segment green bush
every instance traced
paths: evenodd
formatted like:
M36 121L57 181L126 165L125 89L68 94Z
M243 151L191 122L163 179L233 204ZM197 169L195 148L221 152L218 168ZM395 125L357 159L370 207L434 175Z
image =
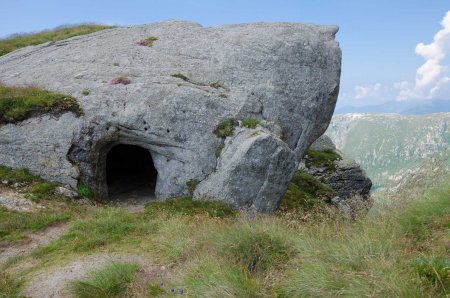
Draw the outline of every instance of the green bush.
M83 197L90 198L94 197L95 194L94 193L89 187L83 184L79 184L77 187L77 192L79 196Z
M187 82L189 82L190 81L188 77L180 73L176 73L171 75L172 77L181 79Z
M139 267L138 265L125 263L112 263L98 270L93 271L89 273L87 279L73 282L71 286L71 290L74 296L78 298L103 298L124 297L127 292L128 286L132 282Z
M83 114L82 110L74 98L61 94L40 89L36 87L11 87L0 85L0 124L13 123L24 120L31 117L45 113L58 114L62 112L70 111L79 116Z
M4 39L0 39L0 56L4 55L20 48L32 45L36 45L51 41L55 41L67 39L71 37L88 34L113 27L109 26L102 25L88 24L81 24L83 25L71 26L63 27L52 30L45 31L33 34L18 35L8 38Z
M0 180L7 180L10 184L19 183L24 183L28 184L34 182L38 180L38 178L31 174L28 170L24 169L12 169L4 166L0 166Z

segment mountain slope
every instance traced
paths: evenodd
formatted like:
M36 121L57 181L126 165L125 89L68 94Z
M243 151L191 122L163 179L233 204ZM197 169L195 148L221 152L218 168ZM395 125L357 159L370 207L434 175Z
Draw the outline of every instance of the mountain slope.
M450 149L450 113L440 113L417 116L407 116L396 114L368 114L352 113L354 114L335 115L326 133L344 154L354 159L363 166L374 183L375 188L397 186L400 182L428 165L432 160L439 160L442 166L449 166Z

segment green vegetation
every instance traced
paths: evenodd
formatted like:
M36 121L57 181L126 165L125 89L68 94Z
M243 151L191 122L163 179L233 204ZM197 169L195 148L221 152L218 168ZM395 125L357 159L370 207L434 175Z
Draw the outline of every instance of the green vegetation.
M81 25L64 27L33 34L27 34L14 36L6 39L0 39L0 56L4 55L20 48L32 45L36 45L51 41L55 41L67 39L71 37L88 34L113 27L109 26L102 25L88 24L83 24Z
M315 151L317 150L307 150L305 157L306 166L308 167L312 166L317 167L323 167L327 169L327 171L328 171L332 172L336 170L336 166L335 166L334 162L343 158L337 153L333 150Z
M210 83L210 84L209 86L213 88L218 89L224 87L219 83L221 82L215 81L217 82Z
M242 120L242 126L244 127L253 129L254 128L258 125L261 125L261 121L257 119L256 119L248 118L250 119L246 119Z
M186 183L188 190L188 196L191 197L193 196L195 190L200 182L200 181L196 179L192 179L186 182Z
M232 136L234 132L234 128L238 125L238 121L234 119L227 119L223 120L217 124L218 125L214 128L213 132L217 137L226 138L224 137Z
M80 298L105 298L124 297L131 282L133 281L135 274L139 267L135 264L119 263L112 263L98 270L91 272L86 280L77 281L72 284L71 290L75 297Z
M71 216L70 212L66 212L56 213L52 211L28 212L23 212L8 210L5 208L0 206L0 242L10 242L12 243L25 238L25 232L37 232L51 225L70 220Z
M328 202L336 196L333 190L326 185L322 183L306 172L298 170L294 175L284 197L281 202L280 208L281 212L299 210L307 211L316 208L324 208L328 205L324 202Z
M153 215L164 214L171 216L177 214L192 216L198 214L202 214L211 217L217 217L222 218L235 215L237 213L233 209L226 204L222 202L216 201L195 201L190 197L185 198L176 198L167 200L160 202L151 202L147 204L145 209L147 214Z
M218 96L219 98L223 98L224 99L228 98L227 94L223 93L219 93Z
M184 81L188 82L190 81L188 77L181 73L174 73L176 74L171 74L171 76L175 78L182 79Z
M79 196L87 198L93 198L95 195L93 191L87 186L83 184L79 184L77 187L77 192Z
M58 114L63 112L70 111L79 116L83 113L75 98L68 96L40 89L36 87L11 87L0 85L0 124L13 123L38 115L46 113Z
M12 278L12 277L5 273L0 272L0 298L15 298L22 297L18 295L20 291L21 282Z
M48 182L37 177L33 175L28 171L24 169L12 169L4 166L0 166L0 181L7 182L3 185L8 186L12 186L16 185L15 189L16 188L20 189L20 191L26 194L26 196L32 200L37 202L43 199L49 200L58 198L55 194L55 188L60 185L58 183Z
M85 255L139 255L167 268L163 277L135 274L135 269L100 269L78 284L78 293L73 286L73 294L79 297L93 293L97 298L103 295L129 297L178 295L179 291L190 297L427 297L447 297L450 285L448 248L450 205L448 198L449 183L448 174L412 192L399 189L400 199L386 206L377 203L366 217L352 221L340 216L335 216L335 208L325 208L325 202L331 195L330 190L303 172L297 172L290 185L297 187L295 195L282 201L292 200L284 210L272 215L238 213L220 202L198 202L188 198L149 203L141 212L132 212L110 207L89 207L82 213L73 213L71 227L65 235L25 256L16 258L8 263L12 276L0 275L1 292L17 293L20 286L11 281L28 279L45 266L60 266ZM10 212L0 214L0 219L16 225L15 215ZM321 203L311 208L306 202L310 199ZM24 266L31 263L32 268Z

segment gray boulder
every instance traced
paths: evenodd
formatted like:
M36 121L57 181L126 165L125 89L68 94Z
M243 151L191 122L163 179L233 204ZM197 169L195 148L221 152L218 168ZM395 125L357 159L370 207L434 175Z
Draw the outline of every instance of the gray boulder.
M34 85L76 97L85 114L79 118L71 113L55 116L44 115L15 124L0 126L0 164L13 167L23 167L44 178L75 186L79 183L87 185L102 198L109 197L108 170L111 152L119 145L134 146L148 150L156 178L154 194L161 199L188 194L187 182L195 180L201 181L195 199L223 199L238 207L246 207L268 212L275 209L292 175L292 167L314 140L323 134L331 119L339 89L341 54L338 44L334 39L338 27L288 23L262 23L205 28L195 23L179 21L167 21L144 26L120 27L56 42L25 48L0 57L0 82L9 85ZM251 137L253 130L243 127L225 139L213 134L214 126L226 119L257 119L269 129L257 129L259 136ZM150 37L158 37L151 47L139 45L135 42ZM130 84L112 84L118 76L129 78ZM226 145L221 155L217 156L217 149Z
M317 140L312 143L309 149L318 151L335 150L336 150L336 147L331 138L326 135L321 135Z

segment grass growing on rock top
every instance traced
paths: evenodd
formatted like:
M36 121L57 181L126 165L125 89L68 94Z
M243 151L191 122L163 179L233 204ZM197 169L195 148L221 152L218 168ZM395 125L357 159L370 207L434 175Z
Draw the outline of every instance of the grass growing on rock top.
M83 24L75 26L70 26L62 27L51 30L43 31L38 33L17 35L4 39L0 39L0 56L4 55L17 49L32 45L36 45L51 41L55 41L67 39L71 37L87 34L114 27L110 26L91 24Z
M58 114L63 112L70 111L74 113L78 116L82 114L82 110L75 99L69 96L49 91L43 90L39 88L30 86L28 87L21 87L0 85L0 124L13 123L24 120L28 118L46 113Z
M336 170L336 166L335 166L334 162L343 158L337 153L333 150L315 151L317 150L307 150L305 157L306 166L308 167L312 166L317 167L322 167L326 168L327 171L331 172Z

